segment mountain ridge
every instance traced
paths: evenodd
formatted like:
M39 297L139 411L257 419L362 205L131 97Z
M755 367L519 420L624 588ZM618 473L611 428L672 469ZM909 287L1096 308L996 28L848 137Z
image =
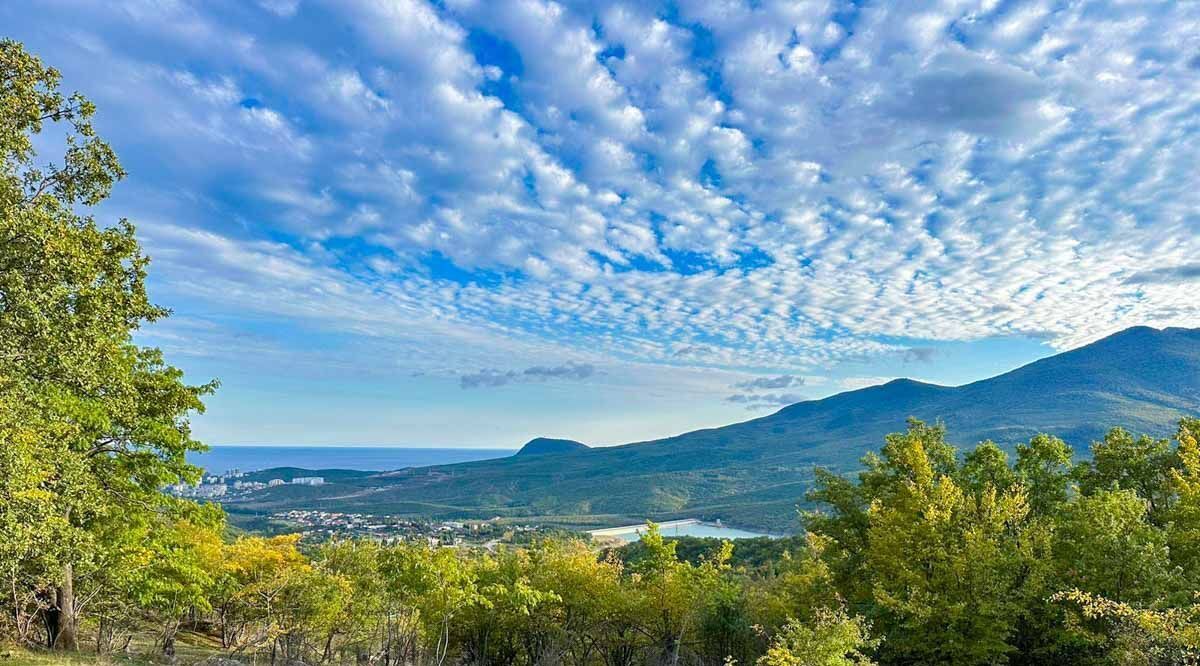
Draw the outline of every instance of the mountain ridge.
M1161 437L1170 436L1179 418L1200 413L1200 329L1134 327L1087 345L1040 359L996 376L954 387L903 379L786 406L771 414L734 424L618 446L590 448L565 455L529 455L405 470L346 482L374 486L363 506L400 512L467 517L514 516L573 522L618 522L679 517L720 518L728 523L776 530L793 528L796 509L816 465L844 473L856 469L862 454L879 448L886 434L902 430L908 417L946 423L948 439L963 448L988 438L1009 449L1042 431L1064 438L1079 452L1113 426ZM254 502L263 509L294 506L295 499L265 491ZM335 503L337 510L355 510L354 492L333 493L350 498Z

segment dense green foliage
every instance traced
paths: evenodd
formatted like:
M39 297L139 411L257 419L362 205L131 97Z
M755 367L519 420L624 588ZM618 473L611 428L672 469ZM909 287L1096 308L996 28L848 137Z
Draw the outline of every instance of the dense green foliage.
M179 371L165 364L158 350L141 348L130 341L136 327L167 314L147 300L144 284L147 263L127 221L105 229L75 210L99 203L123 173L111 148L96 136L90 121L94 107L80 95L65 97L57 91L59 75L11 41L0 41L0 434L0 572L9 601L7 619L18 637L26 637L40 622L50 645L75 646L74 620L82 605L93 603L95 585L137 586L153 583L134 562L171 545L157 542L163 527L190 514L193 520L212 520L216 512L174 502L159 491L163 484L196 477L199 471L185 463L185 453L201 446L191 438L186 415L203 407L200 398L213 387L184 385ZM66 135L62 162L38 162L33 139L50 122Z
M780 538L762 537L738 539L730 560L731 566L757 569L768 567L805 546L805 536L789 536ZM667 538L675 544L677 558L694 564L714 555L717 549L721 546L722 540L708 537L681 536ZM612 555L627 563L636 562L645 556L645 547L641 541L636 541L612 550Z
M1200 567L1200 418L1181 421L1174 444L1113 430L1091 447L1092 459L1078 464L1063 441L1040 434L1010 457L988 441L963 455L945 441L943 428L913 421L906 432L889 435L879 453L868 455L856 480L820 471L812 498L822 509L804 515L808 536L735 542L690 538L664 539L655 527L636 544L600 553L585 540L570 537L493 550L347 540L303 544L296 535L222 539L219 522L201 524L183 520L121 534L123 562L96 584L97 604L84 617L83 632L109 651L140 632L165 649L182 628L212 637L227 653L282 661L521 665L548 663L607 666L750 663L771 666L815 664L1180 664L1200 660Z
M366 540L301 543L299 535L227 537L223 512L163 495L163 485L198 477L183 456L199 447L186 420L213 386L189 386L157 351L132 344L134 329L166 314L147 300L144 284L147 263L127 222L106 229L75 210L100 201L122 173L111 150L91 131L89 102L57 93L58 74L9 40L0 42L0 395L0 570L6 591L0 629L4 639L74 651L83 641L100 654L121 651L139 636L170 657L182 631L212 641L223 654L288 663L641 666L904 664L1180 664L1200 661L1200 419L1180 418L1174 442L1110 430L1092 443L1089 460L1077 463L1068 444L1040 433L1015 447L1015 456L988 440L963 454L945 440L945 426L914 421L862 460L856 477L816 468L802 538L731 543L665 540L653 526L636 546L600 554L585 540L568 538L491 551ZM69 136L62 165L35 166L31 139L46 122L65 123ZM1144 371L1161 388L1180 378L1161 363L1161 344ZM437 468L407 474L430 479L421 488L463 480ZM1052 390L1035 397L1046 404L1082 394ZM559 467L597 452L553 454ZM685 449L646 447L664 457L687 458ZM1129 396L1151 385L1130 377ZM723 462L718 449L706 465Z
M374 512L456 518L524 517L544 523L583 524L589 520L610 525L653 519L700 518L779 533L797 531L796 504L813 482L813 469L817 466L843 473L857 471L858 459L909 416L944 423L956 443L967 446L990 439L1010 453L1039 432L1051 432L1080 449L1115 425L1167 438L1180 418L1200 412L1200 330L1134 328L987 380L952 388L904 380L789 406L772 415L729 426L698 431L658 441L537 456L523 456L411 470L386 475L348 478L319 489L268 489L235 510L271 512L305 507L348 512Z

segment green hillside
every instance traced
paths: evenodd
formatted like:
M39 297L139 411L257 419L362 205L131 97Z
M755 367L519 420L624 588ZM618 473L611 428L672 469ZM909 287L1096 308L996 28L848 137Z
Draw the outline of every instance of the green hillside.
M558 451L555 455L521 455L500 459L399 471L342 480L316 490L289 487L265 490L243 504L229 506L234 511L272 511L303 506L334 510L455 517L527 516L555 522L572 522L568 517L603 516L610 522L682 516L721 519L729 523L780 531L794 528L794 515L816 465L842 471L854 470L865 451L877 449L886 433L902 430L908 417L945 421L951 441L968 446L988 438L1009 448L1041 431L1058 435L1080 450L1113 425L1162 437L1169 436L1180 417L1200 413L1200 329L1156 329L1142 327L1129 329L1084 347L1043 359L999 376L954 388L904 380L791 405L765 417L723 427L696 431L669 438L614 447Z

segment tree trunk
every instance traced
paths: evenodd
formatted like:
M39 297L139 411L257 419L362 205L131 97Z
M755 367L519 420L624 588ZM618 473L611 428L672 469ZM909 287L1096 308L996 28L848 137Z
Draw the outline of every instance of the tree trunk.
M28 635L29 621L26 620L22 608L23 604L17 586L17 576L15 570L10 577L10 585L13 622L19 644L24 644Z
M73 565L68 563L64 567L62 581L56 592L56 608L51 610L48 625L50 643L53 648L68 651L76 651L78 647L74 602L73 575Z
M183 623L182 619L178 617L163 627L162 642L162 656L170 663L175 663L176 659L176 637Z
M162 650L163 656L169 661L173 663L176 655L175 642L175 630L168 630L168 633L164 636Z
M326 663L330 660L332 653L332 645L335 634L332 630L327 637L321 659L322 664Z

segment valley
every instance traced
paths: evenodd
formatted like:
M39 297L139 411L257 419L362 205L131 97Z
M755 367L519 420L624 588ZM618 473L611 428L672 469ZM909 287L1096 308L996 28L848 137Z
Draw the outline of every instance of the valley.
M1179 419L1200 411L1200 329L1135 327L994 377L954 388L904 379L788 406L771 415L719 428L699 430L664 439L610 447L591 447L564 440L533 440L536 452L495 459L375 473L340 472L321 487L282 485L255 491L224 504L235 522L291 509L376 513L439 520L500 519L581 529L690 518L775 533L796 532L797 516L818 467L845 474L856 470L864 453L879 448L886 434L903 430L909 417L945 424L948 440L963 448L990 439L1008 450L1041 432L1059 436L1081 453L1108 429L1117 426L1158 437L1169 437Z

